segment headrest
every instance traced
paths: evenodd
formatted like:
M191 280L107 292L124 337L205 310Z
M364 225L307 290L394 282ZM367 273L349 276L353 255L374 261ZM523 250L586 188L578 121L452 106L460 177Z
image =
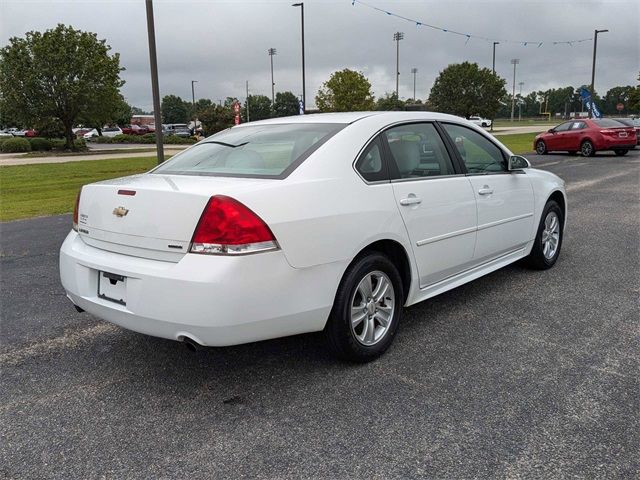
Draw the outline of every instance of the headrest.
M225 163L226 167L236 168L259 169L265 168L265 164L264 160L260 154L252 150L237 148L229 154Z
M390 148L393 155L396 160L397 165L401 175L409 174L417 168L420 162L420 157L419 146L417 142L413 142L401 140L389 143Z

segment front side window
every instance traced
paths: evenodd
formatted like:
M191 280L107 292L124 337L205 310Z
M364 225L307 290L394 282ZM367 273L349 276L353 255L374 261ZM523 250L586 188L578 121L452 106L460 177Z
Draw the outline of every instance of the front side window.
M477 174L487 174L507 171L507 166L505 158L500 148L484 136L472 129L458 125L444 123L442 126L451 139L459 153L466 166L468 173Z
M439 134L432 123L415 123L402 125L388 129L383 133L388 143L392 158L396 167L399 177L403 179L439 176L456 174L451 159Z
M281 124L249 126L229 129L209 137L177 155L154 170L150 173L165 174L199 175L267 178L283 178L289 174L316 149L345 126L341 124L323 124Z

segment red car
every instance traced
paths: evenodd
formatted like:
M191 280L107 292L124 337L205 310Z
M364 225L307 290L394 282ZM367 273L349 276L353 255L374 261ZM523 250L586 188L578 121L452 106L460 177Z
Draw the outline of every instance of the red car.
M137 125L133 124L135 125L125 126L127 127L122 127L122 130L123 134L134 135L144 135L148 133L149 133L149 129L145 126L141 126Z
M534 140L534 147L539 156L552 151L566 151L573 155L579 151L585 156L593 156L597 151L608 150L614 151L616 155L624 155L636 146L637 136L635 129L612 119L579 119L562 123L546 132L537 135Z

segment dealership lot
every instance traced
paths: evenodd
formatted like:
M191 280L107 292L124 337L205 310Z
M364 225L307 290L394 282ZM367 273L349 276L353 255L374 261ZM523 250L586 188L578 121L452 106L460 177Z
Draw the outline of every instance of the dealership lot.
M550 272L534 272L514 265L407 310L392 350L375 363L354 366L337 362L325 352L318 334L193 353L180 344L128 332L73 310L58 282L57 251L72 222L69 215L2 224L1 264L2 311L0 359L0 475L11 478L174 477L179 476L365 478L413 477L466 478L565 476L628 478L640 475L637 455L639 394L638 319L640 216L640 150L621 157L605 154L587 158L560 155L528 156L534 165L552 171L568 181L569 224L559 262Z

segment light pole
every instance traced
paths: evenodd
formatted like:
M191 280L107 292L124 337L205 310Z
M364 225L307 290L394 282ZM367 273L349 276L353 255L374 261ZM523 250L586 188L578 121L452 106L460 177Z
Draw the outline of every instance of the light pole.
M416 75L418 71L418 69L414 67L414 68L411 69L411 73L413 74L413 100L415 104L416 102Z
M521 121L521 116L522 96L522 88L525 82L522 81L518 83L519 87L519 97L518 101L519 113L519 121Z
M592 70L591 83L590 88L591 100L589 108L589 118L593 118L593 107L595 98L594 91L595 70L596 58L597 44L598 34L601 33L608 32L608 29L599 30L595 30L594 40L593 57Z
M513 64L514 73L513 74L513 80L512 99L511 118L511 122L515 121L514 120L515 100L515 89L516 71L516 67L518 63L519 65L519 59L512 59L510 63Z
M271 72L272 102L272 109L275 102L275 91L274 89L275 85L274 81L273 64L273 56L277 54L277 52L275 48L268 48L268 53L270 57L271 68Z
M193 132L195 136L195 134L197 126L197 119L195 109L195 95L194 84L199 82L195 80L191 80L192 99L193 113L194 123Z
M301 28L302 50L302 93L303 113L306 109L306 99L305 76L305 44L304 21L304 3L300 2L292 5L292 6L297 7L301 7Z
M162 133L162 123L158 76L155 34L153 8L152 0L146 0L146 12L148 35L152 90L154 113L155 130L157 153L157 161L159 165L164 161L164 157Z
M492 68L492 72L495 76L495 67L496 49L496 45L498 45L501 43L499 42L493 42L493 55Z
M250 116L249 95L249 83L247 79L246 84L246 106L247 122L251 121L250 120Z
M395 32L392 40L396 41L397 45L397 50L396 73L396 97L399 98L399 74L400 76L399 67L399 41L403 39L404 37L404 33L402 32Z

